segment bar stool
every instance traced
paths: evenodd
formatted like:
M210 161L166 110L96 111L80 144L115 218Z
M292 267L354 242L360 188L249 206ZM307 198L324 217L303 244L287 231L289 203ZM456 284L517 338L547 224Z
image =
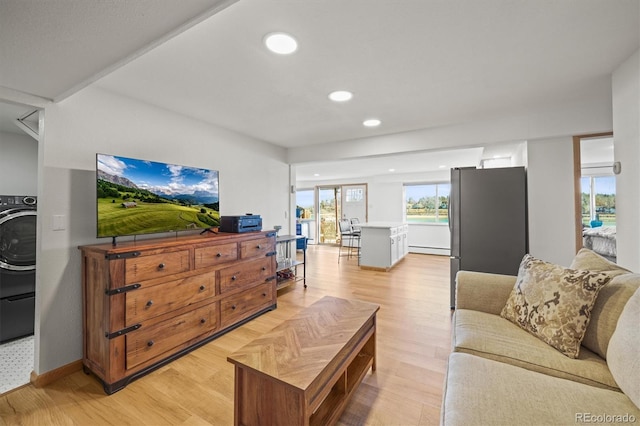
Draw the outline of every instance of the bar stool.
M341 240L339 248L338 264L340 261L340 257L346 256L347 258L351 258L353 256L357 256L359 261L360 239L360 232L354 230L349 219L341 219L339 222L339 228L341 236ZM345 254L342 253L343 249L347 250Z
M356 217L355 217L350 219L351 226L352 232L354 235L354 240L356 243L356 250L358 261L358 266L360 263L361 237L361 228L357 225L360 223L358 218Z

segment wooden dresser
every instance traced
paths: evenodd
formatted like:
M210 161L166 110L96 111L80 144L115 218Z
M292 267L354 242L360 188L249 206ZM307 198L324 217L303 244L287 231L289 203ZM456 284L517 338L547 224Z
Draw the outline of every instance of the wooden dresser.
M130 382L255 317L276 307L276 270L275 231L238 234L194 235L120 243L82 246L83 328L83 365L86 373L93 372L102 382L107 395L119 390Z

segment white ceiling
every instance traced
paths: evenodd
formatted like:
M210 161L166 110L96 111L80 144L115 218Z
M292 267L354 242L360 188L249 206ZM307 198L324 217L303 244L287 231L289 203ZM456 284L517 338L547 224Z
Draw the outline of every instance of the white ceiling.
M59 100L79 89L120 65L136 57L170 37L213 14L225 5L234 2L226 0L131 0L1 0L0 5L0 31L2 66L0 77L0 86L48 99Z
M611 72L640 47L640 0L446 0L334 0L312 1L278 0L113 0L0 0L0 97L36 96L58 102L91 82L107 89L285 147L298 147L472 121L517 112L523 113L568 100L578 100L610 79ZM294 55L278 56L265 51L262 44L264 34L283 30L297 37L300 48ZM328 92L339 89L353 90L355 98L341 105L328 101ZM371 116L382 120L382 125L375 129L363 128L361 121Z

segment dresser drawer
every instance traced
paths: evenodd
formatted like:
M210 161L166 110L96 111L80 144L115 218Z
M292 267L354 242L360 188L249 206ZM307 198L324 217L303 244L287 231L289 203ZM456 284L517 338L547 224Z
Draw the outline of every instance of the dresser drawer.
M219 271L220 287L220 293L222 294L231 290L265 281L269 278L274 276L274 257L270 256L247 262L237 264L224 268Z
M189 259L189 250L177 251L138 257L126 259L125 266L125 280L126 284L136 283L147 280L176 274L190 270Z
M126 335L126 368L130 369L163 354L200 335L213 330L217 327L217 303L212 304L147 327L143 324L141 328Z
M195 252L195 268L209 267L232 261L237 260L238 256L238 243L230 243L228 244L223 244L205 247L196 247Z
M153 286L147 286L143 284L141 288L126 293L125 312L126 327L191 304L215 296L215 271L207 273L168 282Z
M253 257L262 257L275 250L275 238L262 238L241 242L240 245L240 259L247 259Z
M273 299L275 285L271 283L265 283L241 293L225 298L221 300L221 326L225 327L250 316L258 311L275 303Z

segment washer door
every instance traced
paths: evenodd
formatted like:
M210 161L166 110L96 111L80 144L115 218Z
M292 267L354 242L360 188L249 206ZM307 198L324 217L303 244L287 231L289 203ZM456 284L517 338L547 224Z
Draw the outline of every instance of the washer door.
M32 209L11 209L0 212L0 268L12 271L28 271L35 270L36 262L36 222L37 212Z

